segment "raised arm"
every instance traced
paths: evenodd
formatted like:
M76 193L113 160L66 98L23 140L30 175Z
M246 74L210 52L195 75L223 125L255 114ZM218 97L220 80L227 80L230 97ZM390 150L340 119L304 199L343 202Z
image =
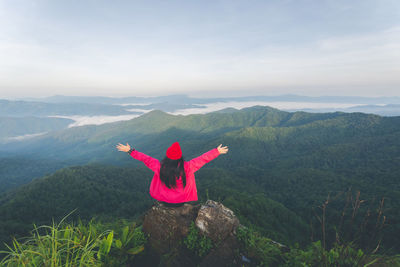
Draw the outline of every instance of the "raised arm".
M132 157L143 162L146 166L154 172L158 171L160 167L160 163L159 160L156 159L149 156L130 147L130 144L129 146L128 142L126 146L121 144L119 144L116 146L119 151L125 152L129 153Z
M207 163L218 157L220 154L224 154L228 152L228 148L226 146L224 147L223 148L221 144L218 148L215 148L205 153L198 157L193 159L188 162L190 170L194 172L195 172L205 165Z
M143 162L146 166L154 172L158 171L160 168L160 161L147 155L143 153L136 150L133 150L130 154L132 157Z

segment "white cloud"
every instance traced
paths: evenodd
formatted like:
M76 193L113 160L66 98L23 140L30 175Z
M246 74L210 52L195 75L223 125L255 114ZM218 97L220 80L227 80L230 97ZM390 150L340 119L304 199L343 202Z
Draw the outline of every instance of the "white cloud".
M24 135L11 137L5 138L6 143L7 142L12 141L21 141L29 139L46 134L48 132L42 132L40 133L32 134L28 134Z
M121 115L119 116L48 116L50 117L65 118L70 119L76 121L68 126L69 128L74 127L88 125L99 125L107 123L111 123L113 122L130 120L140 116L141 115Z

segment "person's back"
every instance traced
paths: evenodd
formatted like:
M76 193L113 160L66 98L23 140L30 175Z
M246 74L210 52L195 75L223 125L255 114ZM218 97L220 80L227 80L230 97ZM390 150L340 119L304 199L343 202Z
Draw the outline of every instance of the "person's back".
M228 152L228 148L221 145L207 152L200 156L189 161L184 161L179 143L177 141L167 149L166 156L160 163L160 161L149 156L132 148L128 144L125 146L121 144L117 145L117 149L120 151L128 152L132 157L143 162L149 168L154 172L154 175L150 187L150 195L155 199L162 202L171 204L171 206L179 206L186 202L194 201L198 201L196 183L194 173L207 163L219 156Z

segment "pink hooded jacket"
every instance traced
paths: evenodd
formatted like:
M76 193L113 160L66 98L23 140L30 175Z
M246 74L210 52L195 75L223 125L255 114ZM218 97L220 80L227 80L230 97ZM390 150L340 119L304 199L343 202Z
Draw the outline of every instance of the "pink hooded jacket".
M186 185L183 189L183 182L180 176L176 183L176 188L171 189L165 186L165 185L160 178L160 161L136 150L132 151L130 155L134 158L141 161L150 169L154 172L154 175L150 187L150 194L154 199L165 202L172 203L179 203L198 200L197 191L194 173L207 163L219 156L220 154L217 148L215 148L198 157L184 163L184 168L186 176Z

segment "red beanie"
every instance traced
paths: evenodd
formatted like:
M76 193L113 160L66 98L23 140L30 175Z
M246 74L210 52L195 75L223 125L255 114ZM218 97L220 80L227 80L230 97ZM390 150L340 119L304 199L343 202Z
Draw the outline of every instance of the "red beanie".
M176 160L180 159L182 156L182 152L180 146L178 142L174 142L168 149L167 148L166 155L169 159Z

